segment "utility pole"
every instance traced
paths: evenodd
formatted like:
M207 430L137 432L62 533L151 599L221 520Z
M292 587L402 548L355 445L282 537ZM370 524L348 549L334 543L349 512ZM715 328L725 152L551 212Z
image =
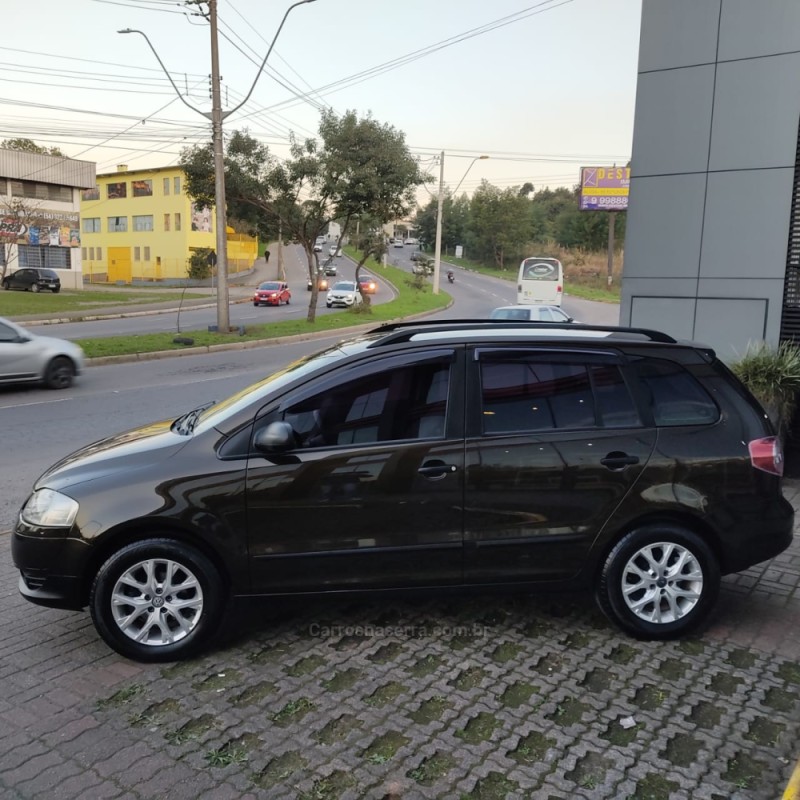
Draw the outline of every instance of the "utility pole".
M285 271L283 261L283 247L282 224L282 219L279 223L278 242L277 280L286 280Z
M440 276L441 248L442 230L442 217L444 190L444 159L445 153L443 150L440 155L440 176L437 207L436 232L435 240L434 267L432 294L439 294Z
M217 259L217 330L221 333L228 333L230 329L230 319L227 250L227 221L222 127L223 115L221 104L217 21L217 0L208 0L211 41L211 81L212 107L211 116L215 179L216 235Z

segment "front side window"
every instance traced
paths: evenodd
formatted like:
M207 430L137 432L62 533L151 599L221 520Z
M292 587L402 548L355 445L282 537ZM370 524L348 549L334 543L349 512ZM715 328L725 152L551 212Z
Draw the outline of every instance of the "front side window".
M107 220L108 225L107 226L108 232L127 232L128 228L128 222L127 217L108 217Z
M300 447L323 447L405 440L440 438L444 437L450 374L450 359L436 359L423 363L399 367L356 379L302 400L286 409L280 417L291 424L297 435Z
M133 215L133 231L153 231L153 215Z

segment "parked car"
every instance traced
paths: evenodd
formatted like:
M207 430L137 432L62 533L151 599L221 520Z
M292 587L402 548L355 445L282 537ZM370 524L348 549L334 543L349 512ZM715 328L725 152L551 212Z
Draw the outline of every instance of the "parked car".
M558 306L548 305L515 305L496 308L490 313L490 319L497 320L510 320L543 322L572 323L577 322Z
M317 274L317 281L318 291L327 291L329 287L329 283L327 278L323 270L319 270ZM313 286L313 282L310 276L307 280L307 290L312 292Z
M41 605L69 609L89 607L97 631L113 649L140 661L168 661L188 656L208 645L233 597L403 590L451 590L458 587L593 590L605 615L636 637L667 640L700 626L716 603L721 576L776 556L792 542L793 510L781 492L782 448L762 407L710 349L649 330L477 320L392 323L304 358L218 404L203 404L182 416L104 439L58 461L37 480L18 517L10 544L24 598Z
M282 303L290 304L291 298L291 292L286 282L278 281L268 281L260 284L254 292L253 301L253 306L268 305L278 306Z
M362 293L369 294L375 294L378 289L378 285L377 281L373 276L362 273L359 277L359 287Z
M402 248L404 247L404 243L403 239L399 238L395 238L393 245L394 248Z
M354 281L338 281L329 291L326 300L326 305L329 309L334 306L340 306L349 307L360 304L363 300Z
M323 248L323 243L317 241L314 246L313 249L314 252L322 252Z
M65 389L71 385L75 376L79 375L84 367L85 359L83 351L78 345L63 339L37 335L4 318L0 318L0 384L40 383L48 388L57 389Z
M412 251L410 258L411 261L414 262L418 261L421 256L420 252L418 251Z
M22 268L8 274L3 278L2 285L4 290L19 289L36 293L45 289L57 294L61 288L60 278L54 270L43 268Z
M417 245L418 243L417 239L413 237L407 237L405 240L405 245Z

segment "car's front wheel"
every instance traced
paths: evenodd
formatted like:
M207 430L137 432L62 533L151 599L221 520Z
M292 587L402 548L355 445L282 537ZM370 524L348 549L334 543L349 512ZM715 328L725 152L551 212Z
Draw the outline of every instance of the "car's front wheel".
M9 280L5 280L2 282L2 286L4 290L10 290L10 282Z
M66 389L72 384L75 373L75 369L73 364L67 357L57 357L50 362L46 370L44 377L44 382L47 388L54 389Z
M704 539L690 530L671 524L653 524L634 530L625 535L610 552L603 567L597 587L597 601L604 613L622 629L641 639L669 639L685 634L702 623L714 606L719 592L720 570L716 556Z
M206 646L218 628L224 606L224 586L218 571L207 557L194 548L174 540L157 538L133 543L116 552L101 566L93 583L90 596L90 610L96 628L108 645L122 655L138 661L153 662L184 659Z
M331 307L332 309L332 303L327 303L326 301L326 307L330 309Z
M40 287L37 283L33 283L30 288L33 293L37 293L40 291Z

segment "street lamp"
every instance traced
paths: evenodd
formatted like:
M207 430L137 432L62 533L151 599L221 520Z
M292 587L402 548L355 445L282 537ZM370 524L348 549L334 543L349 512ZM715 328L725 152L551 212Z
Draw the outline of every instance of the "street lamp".
M444 192L444 150L440 155L440 178L437 209L433 283L432 290L433 294L438 294L440 285L441 244L442 234L442 215ZM466 176L476 161L488 159L489 155L481 155L473 158L457 185L453 194L455 195L463 182Z
M224 119L242 107L250 98L289 13L298 6L316 0L300 0L289 7L286 11L248 92L242 101L234 108L223 112L221 105L217 19L217 0L207 0L211 39L211 80L212 108L211 112L202 111L191 104L184 98L146 34L140 30L127 28L117 31L121 34L136 33L144 38L181 101L194 111L212 122L212 145L214 157L215 185L215 201L217 273L217 332L229 333L230 327L227 252L227 227L222 123Z

